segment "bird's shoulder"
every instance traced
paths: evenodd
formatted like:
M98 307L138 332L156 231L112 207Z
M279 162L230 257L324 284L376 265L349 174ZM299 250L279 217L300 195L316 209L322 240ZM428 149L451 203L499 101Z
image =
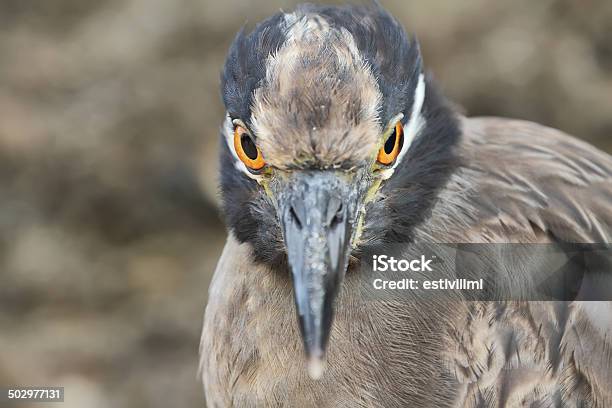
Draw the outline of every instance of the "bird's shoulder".
M463 201L463 211L471 211L471 219L475 221L474 228L485 228L493 241L529 235L529 241L553 239L570 242L612 242L612 157L589 144L555 129L527 121L485 117L479 118L461 118L462 139L457 149L461 162L458 171L449 183L447 194ZM473 231L480 235L484 231Z

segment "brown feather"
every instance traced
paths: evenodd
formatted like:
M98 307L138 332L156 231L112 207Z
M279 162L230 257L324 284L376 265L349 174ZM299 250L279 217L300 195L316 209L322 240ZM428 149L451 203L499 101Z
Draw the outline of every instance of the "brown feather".
M230 236L211 285L201 344L201 369L209 407L297 406L304 407L612 407L612 302L478 302L427 300L416 302L368 302L360 298L361 277L357 270L349 270L337 302L337 312L330 340L327 371L319 382L307 378L288 275L253 263L251 248ZM416 229L417 242L610 242L612 230L612 159L604 153L561 132L532 123L494 118L462 119L463 139L458 151L463 163L444 188L427 221Z

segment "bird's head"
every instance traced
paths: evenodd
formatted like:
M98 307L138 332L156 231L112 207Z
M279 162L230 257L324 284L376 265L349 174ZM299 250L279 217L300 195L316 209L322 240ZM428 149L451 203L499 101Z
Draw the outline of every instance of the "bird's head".
M261 23L249 34L239 33L231 46L222 76L222 92L227 114L222 130L221 183L226 220L238 240L252 244L257 262L263 262L278 270L290 270L303 342L315 377L317 364L323 358L331 327L335 298L351 258L358 262L360 251L381 243L411 240L411 230L422 221L454 166L452 148L459 134L452 113L424 77L418 45L388 13L378 7L325 7L308 5L288 14L280 13Z

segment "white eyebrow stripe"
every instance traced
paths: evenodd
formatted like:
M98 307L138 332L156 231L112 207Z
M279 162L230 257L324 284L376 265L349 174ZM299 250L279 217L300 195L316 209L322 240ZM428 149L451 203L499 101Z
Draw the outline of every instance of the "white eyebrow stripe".
M402 149L393 166L382 173L382 179L388 179L393 174L396 168L402 160L414 140L425 124L425 120L422 114L422 108L425 96L425 86L424 73L419 75L418 83L415 89L411 114L406 127L404 129L404 143Z

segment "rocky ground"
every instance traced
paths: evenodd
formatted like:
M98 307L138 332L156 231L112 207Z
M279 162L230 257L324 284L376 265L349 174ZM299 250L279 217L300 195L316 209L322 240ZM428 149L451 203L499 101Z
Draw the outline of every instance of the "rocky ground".
M217 130L224 113L219 101L218 78L224 54L235 32L247 21L251 24L281 8L291 10L292 2L229 0L107 0L3 0L0 4L0 385L55 385L66 386L66 407L203 407L202 391L196 378L198 340L207 287L225 235L217 210L216 179ZM427 64L446 92L471 115L500 115L540 121L583 138L608 151L612 149L612 2L604 0L432 1L382 1L409 30L418 34Z

